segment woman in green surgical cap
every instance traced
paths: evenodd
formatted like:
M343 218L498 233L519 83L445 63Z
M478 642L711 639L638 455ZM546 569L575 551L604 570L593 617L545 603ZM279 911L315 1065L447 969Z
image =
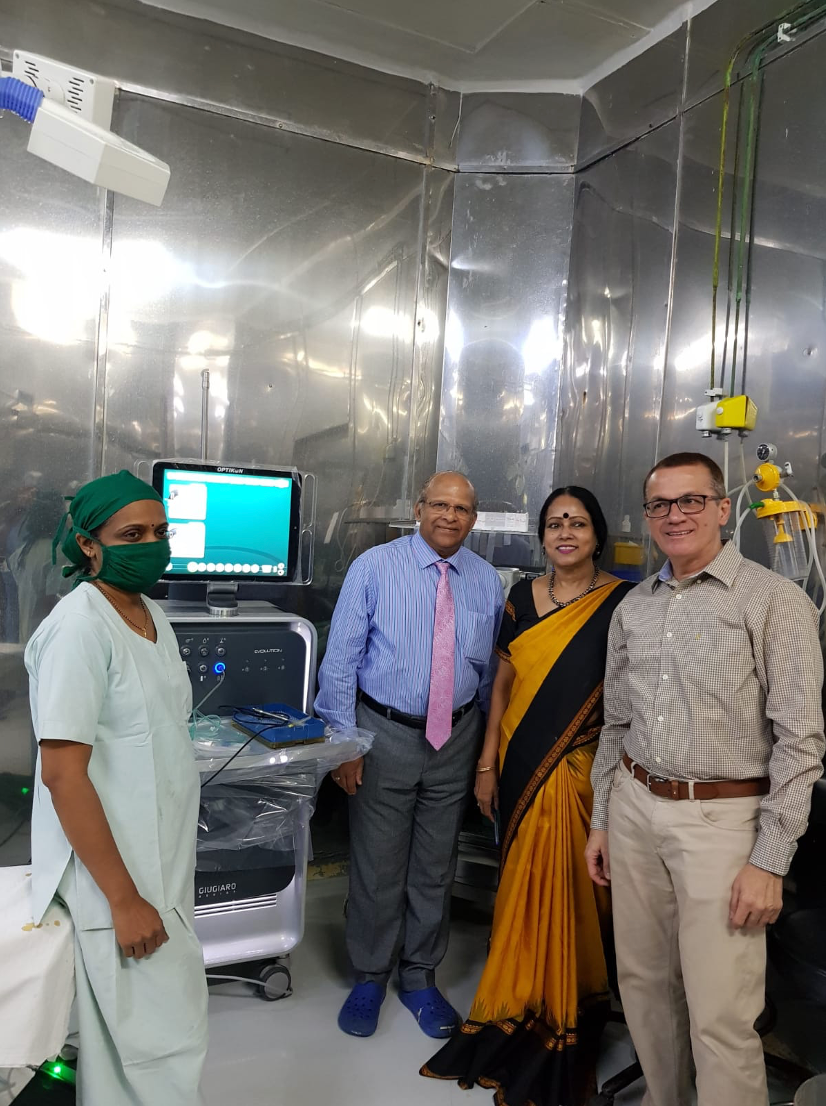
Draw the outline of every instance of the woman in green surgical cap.
M77 584L37 629L26 650L33 721L39 748L32 827L32 894L36 923L56 895L66 903L75 924L79 1060L79 1103L83 1106L195 1106L206 1047L206 987L201 950L193 929L195 849L200 785L186 722L191 708L191 689L173 631L159 607L144 595L159 579L169 560L168 526L161 498L147 485L126 471L94 481L80 489L70 505L71 525L62 546Z

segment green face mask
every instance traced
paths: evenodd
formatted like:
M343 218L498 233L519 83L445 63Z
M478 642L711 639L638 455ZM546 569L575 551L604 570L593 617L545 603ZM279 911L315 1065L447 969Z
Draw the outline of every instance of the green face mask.
M154 541L110 546L101 544L102 562L99 573L93 578L131 593L147 592L159 581L171 558L170 544L168 539Z

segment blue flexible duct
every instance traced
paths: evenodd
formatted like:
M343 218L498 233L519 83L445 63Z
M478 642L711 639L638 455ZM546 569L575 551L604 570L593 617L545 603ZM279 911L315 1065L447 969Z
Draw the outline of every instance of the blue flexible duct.
M43 99L43 92L27 83L12 77L0 78L0 111L9 110L20 116L29 123L33 122Z

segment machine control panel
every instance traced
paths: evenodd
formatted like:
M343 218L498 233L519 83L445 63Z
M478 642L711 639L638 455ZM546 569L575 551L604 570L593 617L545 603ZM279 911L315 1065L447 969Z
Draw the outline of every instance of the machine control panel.
M204 713L229 714L233 708L247 704L284 702L303 710L307 648L307 641L288 623L217 624L205 622L180 623L172 621L182 659L186 662L193 690L193 702L196 707L210 691L216 692L203 704Z

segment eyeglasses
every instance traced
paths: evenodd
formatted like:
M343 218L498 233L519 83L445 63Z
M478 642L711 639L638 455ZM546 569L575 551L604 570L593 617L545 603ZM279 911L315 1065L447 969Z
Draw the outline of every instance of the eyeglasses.
M685 515L692 515L702 513L708 500L719 501L724 497L712 495L687 494L674 499L655 499L643 504L645 515L649 518L662 518L669 515L673 504L677 505L678 509Z
M449 504L442 501L425 501L427 506L436 513L442 515L448 515L451 510L454 511L458 519L464 521L472 517L475 512L472 509L462 505Z

